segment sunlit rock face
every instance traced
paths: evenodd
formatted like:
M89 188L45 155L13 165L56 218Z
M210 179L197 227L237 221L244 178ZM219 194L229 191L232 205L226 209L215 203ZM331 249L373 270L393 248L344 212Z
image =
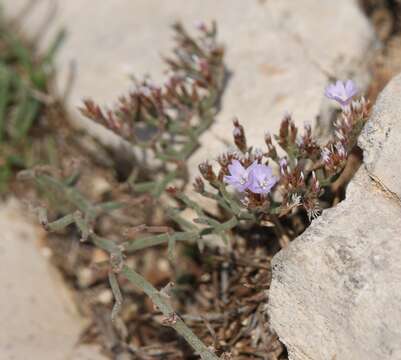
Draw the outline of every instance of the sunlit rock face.
M346 199L334 208L327 210L299 237L273 259L273 278L269 295L269 311L272 326L287 347L292 360L309 359L401 359L401 262L401 236L399 231L401 224L400 179L401 171L399 154L401 150L401 104L399 97L401 86L400 74L390 82L379 97L370 119L364 129L359 142L364 151L364 164L348 187Z

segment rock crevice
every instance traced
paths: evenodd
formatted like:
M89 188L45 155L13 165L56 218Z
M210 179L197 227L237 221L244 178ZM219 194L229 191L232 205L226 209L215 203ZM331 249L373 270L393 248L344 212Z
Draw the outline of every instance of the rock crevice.
M354 360L363 359L401 359L401 256L401 218L400 193L401 158L397 155L401 149L401 102L398 95L401 89L401 74L390 82L378 99L371 116L363 131L359 143L364 151L364 163L348 187L346 200L334 208L325 211L304 233L273 259L273 278L269 295L269 310L272 326L288 349L291 360L318 359Z

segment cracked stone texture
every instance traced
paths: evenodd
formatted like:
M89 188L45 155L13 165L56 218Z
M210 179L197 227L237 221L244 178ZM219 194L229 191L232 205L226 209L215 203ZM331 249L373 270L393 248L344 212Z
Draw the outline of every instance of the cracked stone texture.
M26 220L26 216L22 211L22 207L17 200L11 200L0 205L0 282L2 286L0 301L0 322L3 328L0 332L0 359L5 360L19 360L23 359L38 360L104 360L98 349L91 346L77 346L78 339L85 324L84 320L78 315L72 300L60 276L40 253L37 245L43 235L39 229Z
M366 167L372 175L380 179L383 185L395 193L401 199L401 189L400 172L393 169L400 169L401 165L400 148L400 138L397 134L401 133L400 111L401 107L401 99L399 95L401 92L401 82L395 79L387 86L381 94L372 114L370 122L366 125L359 140L359 144L364 150L364 161Z
M139 77L149 72L156 81L162 79L164 67L158 55L167 53L172 46L170 26L175 20L182 20L191 28L197 19L217 20L220 31L220 38L227 48L227 65L232 73L223 101L223 108L215 124L202 139L204 146L192 159L190 166L195 169L199 162L207 158L215 158L232 140L232 118L237 115L246 128L251 144L263 146L263 131L277 131L283 113L288 109L300 125L305 121L314 122L321 109L327 109L327 104L323 100L323 90L328 81L327 72L340 78L349 77L356 78L363 89L369 79L366 66L370 51L377 45L373 30L358 6L356 0L323 1L319 0L284 0L276 1L210 0L194 1L172 0L167 1L149 0L102 0L83 6L81 0L37 0L36 5L28 16L24 17L23 26L29 34L35 34L47 17L52 19L48 30L42 38L42 44L48 44L56 29L65 26L68 32L68 37L59 54L57 63L59 71L57 85L58 91L63 92L71 61L76 63L76 75L71 94L67 101L67 107L80 124L88 124L76 111L84 97L91 97L101 103L110 103L127 90L131 83L128 75L134 73ZM28 0L2 0L7 14L15 16ZM91 125L91 131L101 135L105 142L115 142L115 137Z
M348 188L346 199L334 208L327 210L299 237L273 258L273 278L269 295L268 309L273 327L287 347L291 360L311 359L318 360L401 359L401 246L400 242L401 212L401 203L398 197L400 186L395 180L400 178L399 153L401 149L401 104L399 97L401 86L401 74L390 82L378 99L372 115L365 128L360 143L365 153L365 162Z

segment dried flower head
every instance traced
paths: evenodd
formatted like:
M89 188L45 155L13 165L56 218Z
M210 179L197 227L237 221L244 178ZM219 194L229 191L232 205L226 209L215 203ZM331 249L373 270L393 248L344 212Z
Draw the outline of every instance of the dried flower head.
M330 173L335 173L339 171L345 164L347 157L347 151L342 143L339 140L338 142L329 144L329 145L322 149L321 153L321 157L326 168Z
M244 152L247 150L247 146L244 128L243 127L239 122L238 119L234 119L233 122L234 127L233 132L234 142L238 149Z
M194 191L201 194L204 193L205 189L205 186L203 181L201 177L197 176L199 177L196 177L194 182L193 185Z
M207 160L203 162L198 166L200 172L205 180L211 182L215 180L216 180L216 176L213 170L213 167Z

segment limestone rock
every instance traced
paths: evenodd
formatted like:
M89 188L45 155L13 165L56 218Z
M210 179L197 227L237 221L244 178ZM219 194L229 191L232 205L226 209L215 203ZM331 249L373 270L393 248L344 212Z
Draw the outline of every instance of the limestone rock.
M401 85L401 76L398 76L388 85L379 98L360 142L364 150L365 162L348 188L346 199L334 208L327 210L299 237L273 258L273 278L269 295L269 312L273 327L287 347L292 360L311 359L315 360L326 359L346 360L401 359L401 247L401 202L397 196L400 188L396 180L401 174L396 155L401 149L401 136L398 130L401 122L401 104L398 98Z
M399 170L401 166L400 148L401 120L400 122L401 99L399 95L401 92L401 84L400 77L398 77L390 82L381 94L374 109L371 119L364 129L359 140L359 144L364 150L364 162L366 167L372 175L380 179L383 185L396 193L401 199L401 183L400 178L401 172Z
M5 360L29 359L34 360L74 360L85 359L97 360L104 359L98 350L91 350L91 355L80 356L84 350L77 346L78 339L85 324L77 312L72 300L60 276L40 253L37 247L41 234L37 227L25 220L20 204L15 200L0 205L0 282L2 286L0 301L0 322L2 326L0 333L0 359ZM89 354L89 350L85 350L85 354Z

